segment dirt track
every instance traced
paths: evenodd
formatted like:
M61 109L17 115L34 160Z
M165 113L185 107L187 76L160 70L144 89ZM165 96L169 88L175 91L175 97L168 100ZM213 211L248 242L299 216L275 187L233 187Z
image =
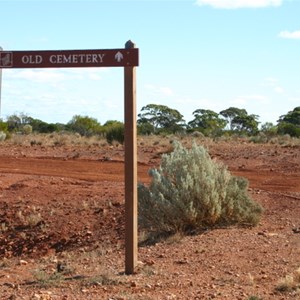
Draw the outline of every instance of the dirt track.
M42 158L33 158L21 157L17 158L5 157L0 157L0 173L29 175L50 176L78 179L90 181L101 181L124 182L124 163L119 161L106 161L84 160L73 160ZM250 181L250 187L271 191L296 192L300 192L300 177L298 173L290 172L286 174L282 172L266 170L252 169L247 168L240 170L233 170L233 174L245 177ZM141 182L146 182L150 179L147 174L150 167L144 164L138 164L138 177Z
M91 181L106 181L119 182L124 181L124 162L108 161L107 162L90 160L67 160L61 159L39 158L38 159L32 158L20 158L0 157L0 173L19 174L30 175L51 176L69 178ZM149 169L149 166L141 165L139 167L139 178L143 181L148 179L147 173Z

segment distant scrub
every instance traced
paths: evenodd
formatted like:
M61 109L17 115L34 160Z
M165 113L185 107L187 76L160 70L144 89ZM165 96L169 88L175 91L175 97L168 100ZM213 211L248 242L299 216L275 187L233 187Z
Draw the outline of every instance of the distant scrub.
M224 165L211 159L204 147L194 144L190 150L185 148L179 143L174 142L175 150L170 154L162 156L161 165L159 169L152 169L150 173L152 181L149 187L141 183L138 188L139 206L139 223L142 229L154 234L173 234L177 232L196 232L206 227L225 226L233 224L238 224L248 226L252 226L258 224L262 211L262 207L257 203L251 199L247 192L248 182L245 178L232 176Z

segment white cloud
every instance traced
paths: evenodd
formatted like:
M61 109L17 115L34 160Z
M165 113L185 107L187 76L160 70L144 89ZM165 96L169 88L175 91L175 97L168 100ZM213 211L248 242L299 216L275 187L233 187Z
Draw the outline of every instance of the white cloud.
M144 88L148 90L153 90L155 88L154 85L150 84L146 84L145 83Z
M300 39L300 30L296 31L281 31L278 36L281 38L290 39Z
M239 97L233 100L229 101L229 103L235 106L244 105L247 103L246 99L242 97Z
M277 84L278 80L278 79L272 77L268 77L264 79L264 84L262 85L269 86L275 86Z
M38 70L27 69L19 71L18 71L8 75L12 79L21 79L35 82L40 83L51 83L63 80L65 78L64 74L55 70Z
M159 90L163 95L168 96L172 96L173 94L173 92L171 88L167 87L161 87Z
M69 68L71 69L33 69L13 70L13 72L8 72L4 75L11 79L21 79L30 81L38 83L49 83L60 82L64 80L83 79L87 78L93 80L99 80L102 78L100 74L105 70L100 71L99 69L93 68L87 68L75 69Z
M237 105L244 105L249 104L254 102L259 103L264 103L264 104L269 102L269 99L266 97L262 95L250 95L246 96L241 96L229 102L232 104Z
M201 108L206 109L212 109L210 110L218 109L218 102L216 99L200 98L194 98L183 96L184 97L179 97L173 101L184 108L188 108L189 111L191 106L196 108L194 110Z
M228 9L247 8L260 8L272 6L279 6L281 5L283 0L197 0L197 2L196 2L199 6L206 5L213 6L211 7L218 8Z
M145 84L144 87L147 91L151 92L153 95L160 96L173 96L174 94L173 90L169 87L163 86L165 87L161 87L150 84Z
M267 87L271 87L274 91L275 92L278 94L283 94L284 92L284 88L282 88L282 87L278 85L278 81L277 79L272 77L269 77L264 79L264 83L262 85Z
M279 94L280 94L284 93L284 89L283 88L278 86L279 87L275 87L274 91Z

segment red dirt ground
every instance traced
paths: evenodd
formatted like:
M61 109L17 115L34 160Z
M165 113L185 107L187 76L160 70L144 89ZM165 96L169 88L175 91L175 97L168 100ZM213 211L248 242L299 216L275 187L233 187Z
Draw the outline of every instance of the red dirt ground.
M265 145L242 142L211 142L205 142L212 157L225 163L233 174L247 177L250 183L249 194L264 207L264 213L259 225L254 228L233 228L210 230L197 236L175 237L151 246L139 247L139 264L135 275L124 276L124 152L121 146L112 147L95 145L85 146L21 146L0 142L0 299L194 299L258 299L300 299L300 146ZM149 145L144 141L139 143L138 158L138 174L140 182L149 182L148 169L159 165L160 155L171 147L160 141ZM286 290L278 290L280 280L289 281Z

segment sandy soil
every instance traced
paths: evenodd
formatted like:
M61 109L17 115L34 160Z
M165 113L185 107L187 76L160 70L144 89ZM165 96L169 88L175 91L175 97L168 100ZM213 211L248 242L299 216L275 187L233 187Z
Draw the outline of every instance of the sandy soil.
M212 157L225 163L233 174L247 177L250 183L249 194L265 208L261 223L255 228L233 228L210 230L196 236L176 236L155 245L139 247L139 262L136 274L128 276L124 274L124 154L122 146L95 145L77 146L58 146L54 147L38 145L21 146L0 142L0 299L180 299L300 299L300 256L300 146L265 145L240 142L208 142L207 146ZM151 143L139 142L138 159L138 174L140 182L149 182L148 169L159 165L160 154L169 150L170 144L159 142ZM286 285L279 288L282 280Z

